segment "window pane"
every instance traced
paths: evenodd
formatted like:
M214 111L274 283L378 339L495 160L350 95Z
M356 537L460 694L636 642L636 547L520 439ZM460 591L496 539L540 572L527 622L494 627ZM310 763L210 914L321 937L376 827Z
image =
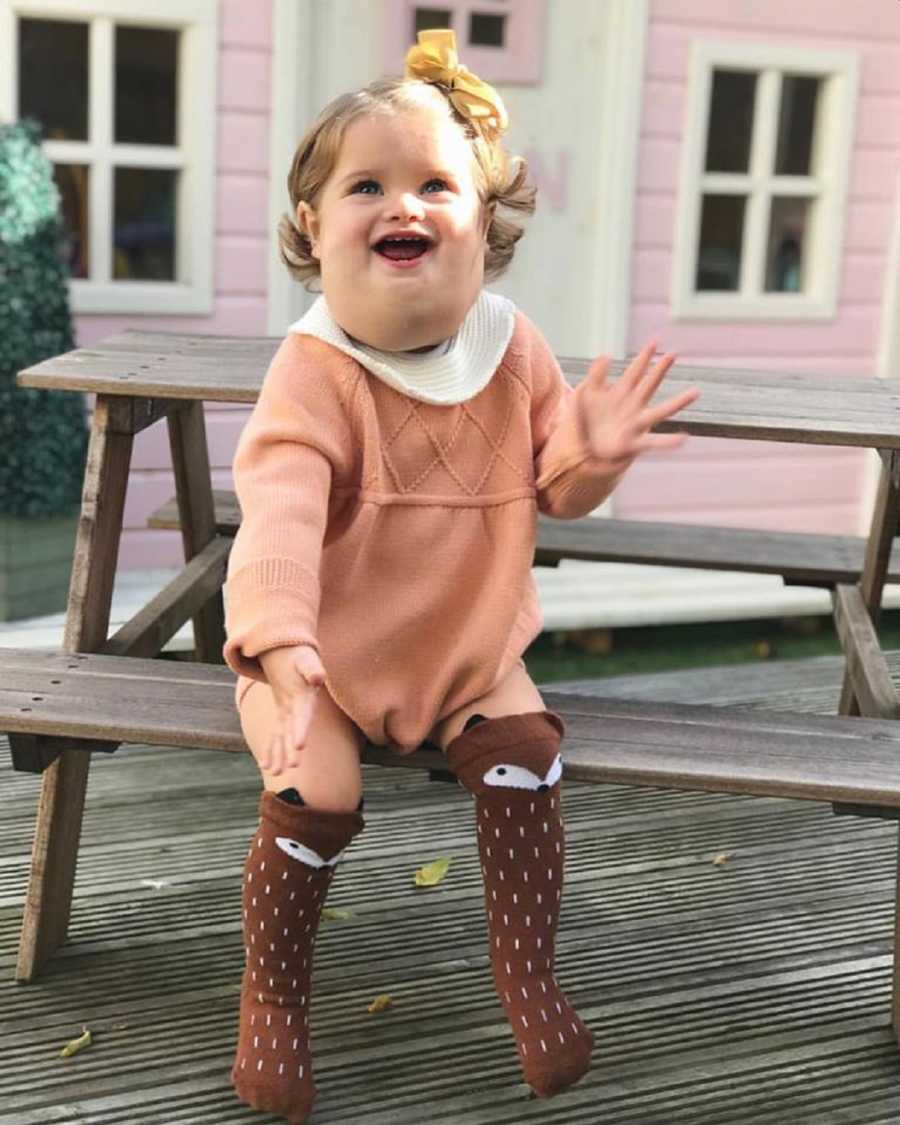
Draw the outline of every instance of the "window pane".
M35 118L42 124L44 139L88 140L88 25L84 23L31 19L20 19L19 24L18 64L19 84L19 116Z
M802 292L805 287L805 237L808 226L811 201L807 198L785 197L773 197L772 202L767 254L765 291L770 292Z
M808 175L810 171L810 161L816 114L816 109L821 81L811 77L783 75L775 170L776 174L789 175Z
M175 198L177 173L173 170L130 168L116 168L114 184L114 258L113 275L115 279L175 280L175 237L176 231Z
M65 232L64 255L73 278L87 278L89 274L88 196L89 167L84 165L68 165L60 164L54 166L54 178L60 193L63 224Z
M176 99L179 32L175 31L133 26L117 26L115 30L115 141L122 143L176 145Z
M705 171L731 173L748 171L752 132L757 75L751 72L715 70L713 75L705 165Z
M743 227L746 197L735 195L705 195L703 199L696 285L696 290L723 290L736 291L739 287Z
M452 11L447 8L440 8L424 6L416 6L414 14L414 24L413 39L419 31L438 28L450 28L452 24Z
M505 40L505 26L506 16L502 14L493 14L472 12L470 16L469 31L469 41L471 45L503 48Z

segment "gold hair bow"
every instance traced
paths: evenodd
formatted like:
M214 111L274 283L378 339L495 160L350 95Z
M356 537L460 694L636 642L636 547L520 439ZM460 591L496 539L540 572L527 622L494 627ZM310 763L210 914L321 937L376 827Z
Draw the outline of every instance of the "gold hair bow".
M434 29L418 32L418 45L410 48L405 59L405 76L446 86L451 104L464 117L482 128L488 136L499 136L508 126L508 116L502 100L493 87L478 78L458 61L455 33L449 29Z

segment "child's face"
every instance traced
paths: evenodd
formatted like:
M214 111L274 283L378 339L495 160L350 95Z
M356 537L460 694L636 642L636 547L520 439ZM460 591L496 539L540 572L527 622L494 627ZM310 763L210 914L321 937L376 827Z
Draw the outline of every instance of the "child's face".
M301 201L297 219L311 240L314 255L320 262L323 288L332 316L349 335L378 349L400 351L436 344L454 334L477 297L483 284L485 240L484 210L477 192L473 151L461 130L438 107L424 106L359 118L347 128L334 169L321 192L316 209Z

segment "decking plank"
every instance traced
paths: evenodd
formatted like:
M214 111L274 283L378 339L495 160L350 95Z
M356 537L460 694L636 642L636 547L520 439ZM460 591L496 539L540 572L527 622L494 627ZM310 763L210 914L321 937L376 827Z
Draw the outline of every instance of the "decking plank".
M818 803L612 786L567 786L568 884L559 943L559 975L599 1036L596 1066L582 1085L553 1102L528 1101L490 981L470 800L456 786L431 784L420 772L367 768L367 830L351 850L330 898L354 917L324 925L319 943L314 1015L320 1099L311 1124L372 1125L508 1125L869 1125L900 1121L900 1063L889 1027L889 963L896 828L890 824L837 817ZM96 759L91 773L69 944L32 985L16 986L10 980L37 779L13 773L0 752L0 898L0 1125L215 1125L275 1121L238 1104L227 1085L242 954L239 932L239 872L255 816L256 780L248 757L184 749L132 747ZM653 677L643 687L655 701L728 698L834 702L841 682L838 660ZM425 893L411 884L418 855L455 857L445 884ZM96 1029L96 1044L65 1064L55 1052L87 1022ZM380 990L395 994L395 1008L377 1020L363 1004ZM601 685L607 698L643 686L629 676ZM169 885L156 889L141 880L169 875ZM591 689L574 684L578 703Z

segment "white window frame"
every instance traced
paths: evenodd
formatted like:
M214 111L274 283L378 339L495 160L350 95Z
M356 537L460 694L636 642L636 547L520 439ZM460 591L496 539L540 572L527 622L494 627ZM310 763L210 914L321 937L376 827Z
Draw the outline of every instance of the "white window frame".
M856 53L759 44L700 41L692 44L674 245L670 315L676 320L821 320L834 318L837 312L852 143L858 86L858 58ZM753 71L758 74L748 172L744 173L711 173L704 170L713 72L716 68ZM707 192L746 195L740 286L733 292L699 292L695 289L702 197ZM823 80L818 107L816 145L811 162L817 175L795 176L773 175L782 75L814 76ZM768 293L763 289L771 200L775 195L812 197L805 251L806 289L796 293Z
M46 141L43 148L53 162L90 164L88 218L91 246L91 278L70 280L71 303L74 313L194 315L212 312L215 214L215 170L218 0L0 0L0 119L15 120L18 115L17 19L22 18L58 19L89 23L88 134L87 141ZM113 142L114 27L115 23L181 30L177 99L176 146L121 144ZM176 204L176 281L114 280L112 273L113 168L125 166L179 170Z

